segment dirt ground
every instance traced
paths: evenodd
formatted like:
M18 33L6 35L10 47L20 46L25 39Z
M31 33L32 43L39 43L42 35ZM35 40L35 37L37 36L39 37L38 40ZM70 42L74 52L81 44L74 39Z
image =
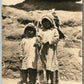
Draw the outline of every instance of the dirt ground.
M18 84L16 83L20 80L18 79L4 79L3 77L2 82L2 84ZM60 80L60 84L82 84L82 82L70 81L64 81Z

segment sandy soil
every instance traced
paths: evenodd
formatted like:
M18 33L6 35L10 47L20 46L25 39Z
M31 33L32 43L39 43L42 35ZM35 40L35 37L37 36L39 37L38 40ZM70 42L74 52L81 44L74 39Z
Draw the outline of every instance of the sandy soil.
M5 79L3 78L2 80L2 84L18 84L16 83L20 80L18 79ZM60 80L60 84L82 84L82 82L69 81L64 81Z

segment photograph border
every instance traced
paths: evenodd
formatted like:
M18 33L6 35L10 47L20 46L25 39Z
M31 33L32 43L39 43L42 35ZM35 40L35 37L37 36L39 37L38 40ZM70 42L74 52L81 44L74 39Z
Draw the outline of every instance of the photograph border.
M82 78L83 76L82 80L83 79L82 83L83 81L83 84L84 84L84 62L83 58L84 60L84 15L83 17L84 11L84 5L83 6L82 13L82 17L83 21L82 19L83 23L83 27L82 25L83 29L83 33L82 31L83 35L82 33L83 39L83 44L82 42L83 47L82 50L83 48L82 55L83 53L82 61L82 65L83 69L82 67L83 71L82 74L83 74ZM84 4L84 0L81 2Z
M2 84L2 7L1 9L2 6L1 5L2 1L0 0L0 84ZM83 4L82 17L83 21L82 19L83 23L82 30L83 28L82 33L83 38L82 36L83 41L82 46L83 47L82 50L83 48L82 55L83 53L82 61L82 65L83 69L82 67L83 71L82 73L83 75L82 81L83 79L82 83L83 82L82 84L84 84L84 59L83 61L84 57L84 14L83 16L84 12L84 6ZM84 5L84 0L82 2Z
M0 1L0 84L2 84L2 69L1 65L2 61L2 29L1 31L2 27L2 21L1 17L2 13L1 2L1 0Z

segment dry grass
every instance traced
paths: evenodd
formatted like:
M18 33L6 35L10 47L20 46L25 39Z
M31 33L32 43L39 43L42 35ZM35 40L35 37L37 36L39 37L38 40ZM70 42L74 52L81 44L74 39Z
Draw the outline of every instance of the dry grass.
M22 33L23 35L24 28L27 23L31 22L29 21L39 20L39 17L43 14L47 13L49 11L45 10L40 10L25 12L27 11L16 9L17 8L7 7L3 7L2 10L3 15L2 24L2 56L2 60L5 65L5 67L3 67L3 71L2 74L4 77L15 78L19 77L18 66L19 68L19 62L18 58L19 52L19 43L21 39ZM56 11L58 16L59 16L61 23L61 28L60 28L62 32L66 35L67 35L69 40L60 40L58 47L58 58L59 64L60 78L63 80L82 80L82 67L81 60L79 60L79 55L80 51L82 48L82 30L82 14L81 12L77 12L65 11L59 10L61 11ZM24 24L25 21L27 21L26 24Z

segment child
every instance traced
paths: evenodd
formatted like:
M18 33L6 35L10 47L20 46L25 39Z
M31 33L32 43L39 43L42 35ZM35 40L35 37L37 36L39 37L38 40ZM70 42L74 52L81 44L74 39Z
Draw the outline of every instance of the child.
M40 35L42 38L42 42L43 46L41 52L41 57L45 64L45 67L43 68L46 68L47 82L49 82L49 84L58 84L58 66L57 55L55 54L57 54L56 50L57 48L57 44L59 40L59 33L57 27L56 28L55 23L53 19L53 16L51 14L47 15L49 14L43 16L41 21L42 27L42 33ZM51 82L49 80L50 78Z
M20 80L19 84L25 84L23 83L28 84L35 84L37 75L37 68L36 70L37 66L37 62L36 47L36 43L37 45L36 40L36 31L35 27L33 23L29 23L26 27L24 31L24 37L21 42L20 45L21 49L21 53L20 58L22 64L21 67L21 82ZM29 73L29 83L27 83L27 79Z

